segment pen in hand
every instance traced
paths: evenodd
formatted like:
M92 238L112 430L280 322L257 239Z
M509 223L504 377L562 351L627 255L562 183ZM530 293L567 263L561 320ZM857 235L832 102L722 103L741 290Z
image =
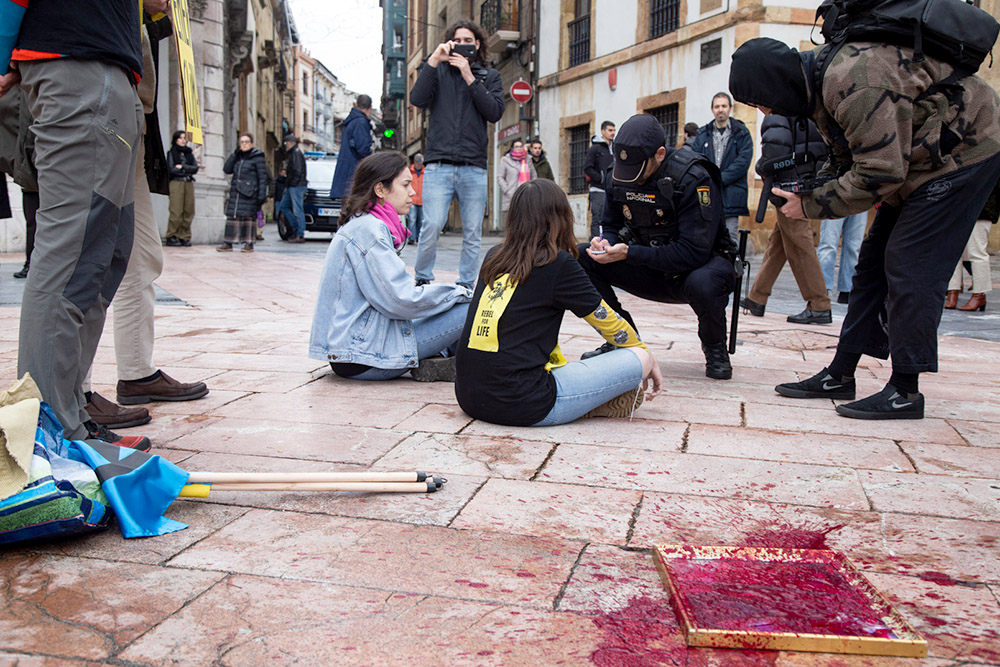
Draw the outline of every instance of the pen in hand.
M601 249L603 250L592 250L589 252L593 255L598 254L606 254L607 250ZM603 229L603 225L599 225L599 236L601 241L605 240L604 239Z

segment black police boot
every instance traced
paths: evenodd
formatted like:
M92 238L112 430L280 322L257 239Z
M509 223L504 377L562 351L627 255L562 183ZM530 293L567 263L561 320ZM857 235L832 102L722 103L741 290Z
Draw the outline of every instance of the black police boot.
M25 261L23 268L19 271L14 273L13 277L17 279L26 279L29 271L30 265L29 261Z
M764 317L766 305L758 303L748 298L743 298L740 302L741 307L747 310L752 315L758 317Z
M887 384L883 390L869 397L850 403L838 405L835 411L844 416L857 419L879 420L900 419L922 419L924 415L924 397L920 392L914 393L900 392L893 384Z
M581 360L585 360L611 351L617 347L607 341L598 348L594 350L586 352L581 355Z
M800 313L796 315L787 316L787 321L791 323L802 324L828 324L832 323L832 315L831 310L814 311L807 308Z
M732 378L732 368L726 344L723 342L709 345L702 345L706 361L706 376L713 379L727 380Z
M855 399L856 393L856 384L854 378L834 378L829 372L828 368L824 368L817 374L805 380L794 383L784 383L775 387L775 391L784 396L795 398Z

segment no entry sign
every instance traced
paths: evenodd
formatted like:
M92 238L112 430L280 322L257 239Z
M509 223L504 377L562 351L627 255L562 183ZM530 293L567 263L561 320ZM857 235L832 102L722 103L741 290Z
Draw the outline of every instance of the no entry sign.
M513 83L510 89L511 96L517 103L522 104L526 103L531 99L533 92L530 84L524 81L518 81Z

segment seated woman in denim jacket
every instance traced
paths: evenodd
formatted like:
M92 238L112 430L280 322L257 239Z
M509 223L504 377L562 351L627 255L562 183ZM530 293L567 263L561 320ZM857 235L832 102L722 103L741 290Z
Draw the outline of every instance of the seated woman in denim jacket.
M643 388L652 381L651 399L661 392L662 378L657 361L631 326L603 300L577 260L577 243L573 231L573 214L565 194L553 181L538 178L518 186L511 200L504 241L486 255L457 351L456 397L463 410L474 418L498 424L524 426L547 426L567 423L583 416L628 417L643 400ZM562 354L557 339L566 310L585 320L618 349L571 364Z
M340 228L327 250L311 332L309 357L329 361L334 372L342 377L366 380L388 380L409 372L415 381L454 380L454 358L441 355L459 339L472 293L458 285L434 284L416 286L397 253L404 247L409 232L399 220L410 210L413 194L408 159L400 152L388 151L374 154L358 162L349 196L344 200Z

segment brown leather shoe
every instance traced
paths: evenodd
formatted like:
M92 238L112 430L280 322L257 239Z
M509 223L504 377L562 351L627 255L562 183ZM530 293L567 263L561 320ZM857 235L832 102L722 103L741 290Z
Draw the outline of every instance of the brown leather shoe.
M182 383L172 378L160 369L157 379L148 382L130 381L119 380L117 387L117 401L124 405L132 405L146 403L152 401L187 401L201 398L210 392L204 382L190 383Z
M946 299L944 305L944 309L956 309L960 290L947 290L946 295Z
M958 306L957 309L963 311L985 311L986 305L985 293L973 293L967 303L961 306Z
M91 392L89 401L85 407L92 421L109 429L121 429L143 425L150 422L151 418L147 409L142 407L127 408L110 401L104 398L95 392Z

